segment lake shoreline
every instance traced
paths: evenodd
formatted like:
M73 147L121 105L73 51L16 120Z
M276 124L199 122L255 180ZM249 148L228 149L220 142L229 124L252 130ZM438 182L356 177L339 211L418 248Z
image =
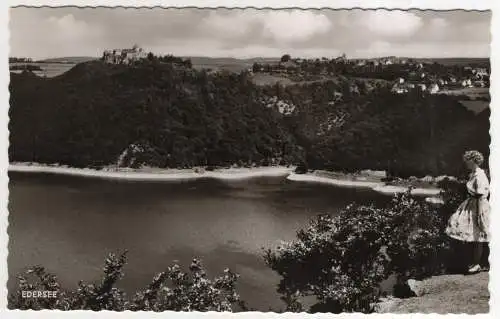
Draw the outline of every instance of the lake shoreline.
M77 176L98 178L137 181L182 181L209 178L223 180L241 180L260 177L286 177L287 180L295 182L309 182L340 187L363 188L370 189L376 192L388 195L406 192L411 185L411 181L404 185L392 185L382 181L382 177L374 175L361 176L349 174L323 171L319 170L304 174L295 173L295 167L277 166L245 168L217 168L209 171L202 167L198 167L187 169L167 169L148 167L134 169L109 166L101 169L77 168L54 164L46 164L23 162L14 162L9 164L8 171L31 173L48 173ZM425 187L414 187L412 194L419 196L427 196L429 202L439 203L439 197L440 189L429 184Z
M344 178L340 177L329 177L321 176L322 171L319 171L320 174L309 173L305 174L300 174L292 173L286 177L288 180L300 182L307 182L325 184L333 185L342 187L363 188L370 189L379 193L389 195L393 195L399 193L407 192L411 184L406 185L389 185L380 178L373 178L365 180L359 180L346 174ZM440 188L428 186L429 187L417 187L415 185L411 192L413 195L422 196L426 196L434 198L440 194L441 190ZM431 202L436 200L427 200Z
M81 168L76 168L53 164L25 163L10 163L8 171L16 172L37 173L48 173L77 176L110 179L141 181L176 181L193 180L205 178L209 178L227 180L238 180L259 177L275 177L286 176L294 171L294 167L279 166L248 168L220 168L209 171L203 168L181 169L166 169L146 167L135 169L129 168L105 167L101 169Z

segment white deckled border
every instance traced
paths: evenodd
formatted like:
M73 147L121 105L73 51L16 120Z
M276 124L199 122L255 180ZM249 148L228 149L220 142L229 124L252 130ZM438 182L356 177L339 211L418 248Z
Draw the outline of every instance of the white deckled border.
M366 8L394 8L401 9L418 8L442 10L462 8L463 9L485 10L492 7L492 1L488 0L477 0L473 1L465 0L440 1L426 0L317 0L183 0L144 0L140 1L128 0L98 0L94 1L76 0L52 0L48 1L26 0L8 0L9 5L29 5L38 6L42 5L59 6L64 5L87 6L130 6L134 7L149 6L196 7L227 7L288 8L292 7L303 8L351 8L355 7Z
M0 2L3 7L21 5L40 6L44 5L57 6L67 5L80 6L130 6L217 7L298 8L380 8L403 9L416 8L442 10L458 9L477 10L493 9L492 21L491 78L491 136L492 140L490 161L491 175L491 203L492 207L491 226L492 230L500 229L500 198L497 192L500 191L499 179L500 173L500 156L497 150L499 136L498 127L500 121L499 112L495 109L500 102L500 1L494 0L412 0L276 0L175 0L165 1L144 0L140 1L124 0L71 0L63 1L59 0L43 1L28 0L22 1L8 0ZM2 25L0 29L1 75L0 93L3 100L0 119L0 167L0 199L2 203L0 217L0 318L60 318L64 317L81 318L112 318L116 317L137 318L283 318L360 318L365 316L360 314L344 314L340 315L320 314L311 315L286 313L281 314L254 312L236 314L214 313L177 313L173 312L159 313L144 312L136 313L130 312L120 313L105 311L98 312L78 311L67 312L51 311L6 311L7 256L8 252L7 220L8 182L7 174L8 162L7 148L8 144L8 85L9 81L8 60L8 10L0 10L0 20ZM498 294L500 287L500 273L497 269L500 265L500 242L498 232L493 231L490 260L491 264L490 279L490 315L476 315L475 318L500 318ZM398 316L406 318L434 318L438 315L409 314ZM393 318L392 314L373 314L372 318ZM470 318L465 315L445 315L450 318Z

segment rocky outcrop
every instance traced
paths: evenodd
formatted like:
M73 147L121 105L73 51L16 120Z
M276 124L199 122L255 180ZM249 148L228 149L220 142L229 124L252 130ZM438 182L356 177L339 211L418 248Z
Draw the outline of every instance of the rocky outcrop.
M489 300L490 296L488 288L489 275L486 271L475 275L445 275L432 277L421 281L413 280L408 280L408 285L414 296L409 298L401 299L402 298L388 297L383 299L375 307L376 312L383 313L436 313L440 314L455 313L477 314L489 312Z

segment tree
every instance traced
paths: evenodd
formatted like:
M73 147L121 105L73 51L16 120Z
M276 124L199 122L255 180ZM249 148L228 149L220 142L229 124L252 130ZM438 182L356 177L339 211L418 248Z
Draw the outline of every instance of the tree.
M308 310L312 312L371 312L380 295L379 284L394 272L398 274L398 282L404 282L409 278L421 278L441 272L444 268L448 240L443 231L446 219L431 206L413 198L408 190L407 194L397 195L391 203L384 207L379 207L353 204L348 206L337 215L321 215L311 221L309 226L297 232L297 240L287 243L275 250L267 250L265 256L266 263L282 277L278 289L285 302L291 302L289 310L300 309L300 297L313 296L319 301Z
M287 62L291 60L291 56L288 54L286 54L282 56L280 61L283 62Z
M228 269L224 269L224 274L211 280L207 278L204 268L200 260L194 258L187 272L183 272L180 266L176 264L157 274L146 288L136 293L133 298L128 298L125 292L115 287L116 283L124 276L123 268L126 263L126 251L118 256L110 254L106 260L104 268L104 275L99 284L85 284L80 281L75 291L67 291L62 289L55 276L49 273L41 266L30 267L26 273L18 276L19 283L16 291L9 295L8 302L9 309L36 310L48 309L69 310L91 310L95 311L104 310L123 311L127 310L138 311L219 311L247 310L246 305L240 298L235 286L239 276ZM55 298L23 298L23 291L48 291L55 292Z
M256 62L255 62L252 67L253 72L255 73L260 72L261 66L262 68L261 64L260 64Z

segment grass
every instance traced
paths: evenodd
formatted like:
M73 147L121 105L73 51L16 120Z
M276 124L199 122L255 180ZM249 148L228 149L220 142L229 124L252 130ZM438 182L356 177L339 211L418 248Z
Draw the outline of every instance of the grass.
M266 74L264 73L258 73L253 76L253 82L257 85L263 86L276 84L278 82L283 85L290 85L295 84L298 82L294 82L288 78L283 76Z

